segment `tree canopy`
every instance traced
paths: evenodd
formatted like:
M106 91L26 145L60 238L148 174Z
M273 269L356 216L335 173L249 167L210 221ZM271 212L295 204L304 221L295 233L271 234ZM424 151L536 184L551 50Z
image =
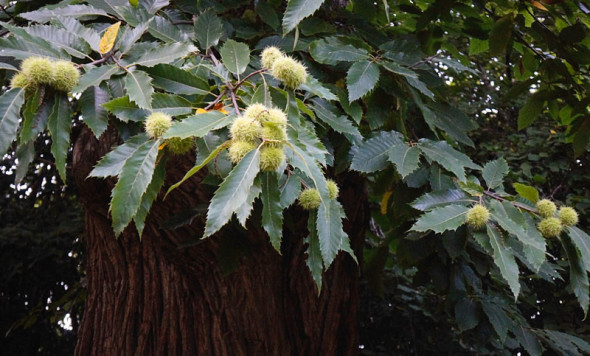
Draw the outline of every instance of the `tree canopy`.
M268 235L268 241L280 254L284 229L292 229L287 208L298 205L299 213L307 212L306 264L320 294L326 273L339 253L354 258L373 292L401 308L432 321L455 341L451 346L433 336L424 347L433 351L445 347L484 354L523 352L537 356L550 349L563 354L590 353L587 330L582 325L589 308L590 235L587 214L590 196L586 188L589 127L590 4L579 2L417 0L413 1L234 1L90 0L57 2L19 1L1 5L0 72L3 82L0 100L0 151L6 163L2 171L12 190L27 191L40 175L47 178L32 190L45 205L64 209L41 192L57 189L62 198L76 196L53 187L57 181L70 186L71 146L81 129L89 128L97 139L106 134L118 137L119 143L96 164L88 178L113 181L109 210L115 235L134 228L141 238L152 205L173 196L177 187L200 174L207 174L202 183L213 195L206 209L188 210L167 225L178 227L196 218L205 220L202 238L216 238L228 225L245 227L254 219ZM363 255L355 255L343 227L346 211L337 196L346 175L360 175L365 185L370 216ZM166 161L190 153L196 156L193 166L178 183L165 187ZM4 237L24 229L21 222L0 224ZM30 199L13 193L5 193L6 207ZM0 216L9 221L12 211L2 209ZM41 209L26 204L22 214Z

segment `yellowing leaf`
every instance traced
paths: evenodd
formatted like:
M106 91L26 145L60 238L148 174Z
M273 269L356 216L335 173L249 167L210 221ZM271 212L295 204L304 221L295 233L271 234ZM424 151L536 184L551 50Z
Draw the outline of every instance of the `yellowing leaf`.
M388 203L389 199L391 196L393 192L394 191L388 190L389 191L385 192L382 198L381 203L381 214L384 215L387 213Z
M105 54L109 52L113 47L116 38L118 33L121 22L120 21L108 27L101 39L99 45L99 51L101 54Z
M167 143L168 142L165 142L161 144L158 148L158 150L162 150L166 147Z
M132 7L137 7L138 3L138 0L129 0L130 5L134 6Z
M210 110L206 110L202 108L197 108L195 114L203 114L212 111L218 111L222 113L227 115L229 112L224 108L222 103L220 103L216 105Z
M544 5L537 1L533 0L529 0L530 3L535 7L544 11L548 11L548 10Z

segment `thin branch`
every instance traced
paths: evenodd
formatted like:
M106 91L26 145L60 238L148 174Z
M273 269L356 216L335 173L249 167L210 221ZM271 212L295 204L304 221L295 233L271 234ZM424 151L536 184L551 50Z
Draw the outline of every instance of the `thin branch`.
M0 5L0 9L11 19L14 21L15 19L13 15L7 12L5 6Z
M520 203L512 201L510 201L495 194L484 190L483 194L500 201L507 201L509 202L515 206L524 210L526 210L533 213L537 213L537 211L536 210L529 207Z
M436 53L438 54L433 55L415 63L409 66L410 69L418 66L422 64L427 63L431 61L439 55L439 53Z
M204 110L208 110L215 106L224 96L227 92L227 89L226 89L221 93L219 95L216 99L205 107Z
M228 85L230 94L234 108L238 117L242 116L239 108L233 88L231 87L231 83L228 82L227 85Z
M89 63L85 64L86 65L94 65L99 64L105 62L112 57L113 57L114 53L115 52L109 52L107 55L99 59Z
M237 83L235 84L234 89L238 89L246 80L253 76L258 74L263 73L269 69L263 68L249 74L242 79Z

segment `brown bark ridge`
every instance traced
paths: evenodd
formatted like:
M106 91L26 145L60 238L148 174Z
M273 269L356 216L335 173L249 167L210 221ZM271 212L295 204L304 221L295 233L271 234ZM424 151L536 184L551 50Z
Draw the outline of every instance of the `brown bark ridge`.
M163 230L158 225L179 211L207 202L209 198L199 186L200 178L193 178L182 185L163 202L161 193L149 214L141 242L134 227L128 227L118 239L114 238L108 213L108 203L113 182L86 177L99 158L117 144L117 137L109 129L98 141L84 128L74 147L73 172L85 211L85 234L87 249L87 298L75 354L80 356L103 355L358 355L358 265L342 252L325 275L322 291L319 297L304 261L306 226L305 215L296 209L290 209L285 214L300 214L293 221L293 228L284 230L282 256L273 249L266 234L259 227L251 226L244 237L249 247L249 256L241 258L235 271L225 276L215 257L222 240L219 235L182 249L177 246L202 236L202 221L173 230ZM359 178L343 184L341 200L348 216L345 227L357 252L361 248L366 217L365 199L358 199L365 191ZM194 162L187 156L168 161L165 188L180 178ZM231 227L221 233L231 233Z

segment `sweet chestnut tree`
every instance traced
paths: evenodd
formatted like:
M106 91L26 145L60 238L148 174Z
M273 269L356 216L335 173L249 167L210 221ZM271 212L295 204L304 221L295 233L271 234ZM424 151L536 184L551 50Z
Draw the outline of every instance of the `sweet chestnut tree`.
M0 67L4 75L0 107L0 153L17 157L16 185L36 159L35 141L49 140L53 166L62 183L76 185L85 213L88 293L76 351L77 355L182 354L271 354L350 355L358 353L358 279L361 270L379 275L389 262L427 274L438 281L458 339L468 340L464 348L482 353L508 349L538 355L548 348L588 353L590 345L577 336L528 321L520 307L534 299L533 279L549 284L567 277L568 289L579 304L582 318L589 312L590 239L577 209L538 190L532 182L515 181L505 157L475 162L477 146L469 134L490 124L468 108L481 98L452 90L461 79L479 89L488 71L476 56L485 53L490 62L516 67L508 79L526 98L513 123L524 130L549 113L572 144L572 156L585 153L590 132L587 123L588 19L584 5L560 4L548 8L539 2L387 1L181 1L151 0L65 1L43 6L40 2L10 2L6 7L0 49Z

